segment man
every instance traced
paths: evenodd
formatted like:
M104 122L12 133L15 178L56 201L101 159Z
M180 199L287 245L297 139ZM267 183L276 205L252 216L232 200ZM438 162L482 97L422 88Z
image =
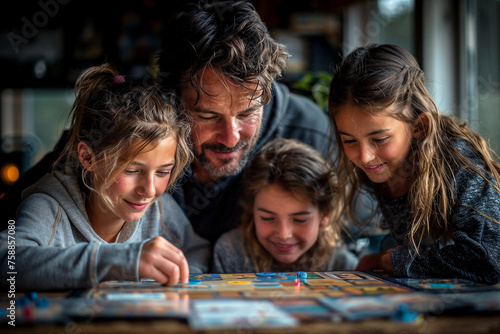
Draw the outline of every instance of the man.
M166 20L158 62L159 68L158 81L181 111L192 118L192 142L195 159L173 195L186 214L198 234L214 243L220 234L239 225L238 195L241 191L240 176L247 163L264 144L276 137L294 138L309 144L326 155L329 137L328 116L309 99L290 93L285 85L275 82L283 73L289 55L284 46L274 41L252 5L246 1L203 1L197 4L188 5ZM59 152L57 148L28 172L14 188L7 201L3 200L2 206L12 210L20 203L20 191L41 177L57 157ZM15 217L9 213L8 217Z
M220 234L239 225L238 195L242 190L240 186L240 176L247 163L262 146L273 138L282 137L298 139L325 153L328 145L328 116L308 99L290 93L286 86L275 82L283 72L289 55L284 46L274 41L252 5L246 1L218 1L189 5L169 19L162 37L163 48L159 57L159 81L164 88L180 98L178 109L192 117L192 142L195 159L174 195L193 225L196 232L213 243Z

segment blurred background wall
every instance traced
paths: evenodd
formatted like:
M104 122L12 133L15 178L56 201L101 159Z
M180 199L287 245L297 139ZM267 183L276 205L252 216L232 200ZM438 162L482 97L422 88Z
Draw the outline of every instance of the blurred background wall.
M500 79L499 0L253 0L252 2L275 38L287 46L291 54L287 72L282 81L298 92L313 97L320 104L327 94L329 76L338 62L355 47L369 43L390 43L402 45L416 56L426 74L428 87L442 112L455 115L486 137L497 152L500 145ZM159 38L163 19L184 1L139 0L132 2L113 2L110 8L104 8L103 1L89 0L21 0L5 4L0 16L0 197L15 181L18 174L26 170L52 149L63 130L67 127L70 108L74 99L73 86L80 71L87 67L106 62L114 63L129 80L147 80L154 76L155 53L161 48Z

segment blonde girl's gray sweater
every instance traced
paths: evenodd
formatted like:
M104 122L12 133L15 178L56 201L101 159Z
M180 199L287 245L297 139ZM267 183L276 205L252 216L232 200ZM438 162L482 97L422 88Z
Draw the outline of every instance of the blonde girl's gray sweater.
M15 254L15 278L16 288L20 290L71 289L90 287L100 282L110 280L139 280L138 268L141 251L145 242L157 236L162 236L182 250L188 260L190 272L202 273L207 271L211 255L209 242L195 234L186 216L169 194L164 194L149 207L141 219L135 222L126 222L121 231L116 243L109 243L100 238L93 230L88 219L82 194L75 176L55 172L46 176L22 193L24 198L13 227L0 233L0 263L3 269L7 268L9 256ZM1 284L4 289L7 285L7 270L2 270ZM9 240L11 245L15 243L15 252L9 252Z

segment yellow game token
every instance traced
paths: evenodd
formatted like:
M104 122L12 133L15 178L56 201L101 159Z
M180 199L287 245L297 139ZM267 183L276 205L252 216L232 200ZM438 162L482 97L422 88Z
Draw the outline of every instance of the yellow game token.
M247 285L252 283L249 281L228 281L227 284L242 285Z

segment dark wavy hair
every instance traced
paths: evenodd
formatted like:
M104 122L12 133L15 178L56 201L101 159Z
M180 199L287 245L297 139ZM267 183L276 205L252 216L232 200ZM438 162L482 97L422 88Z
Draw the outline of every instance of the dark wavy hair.
M329 99L329 113L335 132L339 155L330 155L334 160L331 166L337 166L338 179L344 183L345 210L350 214L351 220L356 221L354 202L356 191L367 185L372 188L377 188L356 165L348 159L344 152L341 138L336 130L335 117L343 107L350 105L374 114L380 114L393 117L412 126L424 129L424 136L412 144L410 153L405 165L411 185L408 196L414 217L411 229L408 236L408 245L418 250L423 237L437 231L437 237L445 235L453 222L445 220L454 205L459 204L453 191L454 171L462 167L477 173L491 183L487 176L500 184L500 166L494 158L495 154L482 137L468 128L466 124L452 117L440 113L432 97L426 88L424 74L415 58L405 49L396 45L384 44L371 44L354 50L344 59L337 69L332 80ZM474 150L478 158L484 161L485 169L478 167L452 145L455 140L465 140ZM422 116L429 122L425 126L422 122Z
M271 36L252 4L247 1L202 1L196 4L188 4L166 21L162 37L162 47L158 57L158 64L159 68L158 81L165 90L174 92L178 97L183 86L189 82L198 94L204 91L200 84L200 79L206 69L219 70L224 77L244 88L255 90L253 98L262 97L262 103L267 104L271 98L271 84L283 74L289 54L284 46L276 42Z

